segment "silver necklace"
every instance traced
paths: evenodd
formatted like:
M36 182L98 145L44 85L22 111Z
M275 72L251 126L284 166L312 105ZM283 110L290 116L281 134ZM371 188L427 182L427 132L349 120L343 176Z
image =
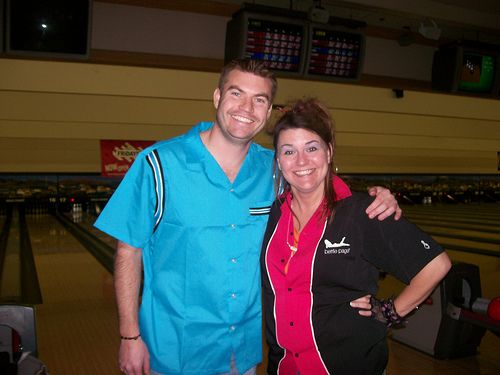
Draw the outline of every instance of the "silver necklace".
M291 205L290 206L290 213L288 225L287 232L287 244L290 249L295 252L296 250L297 252L297 247L291 245L288 240L289 235L290 231L290 225L292 216Z

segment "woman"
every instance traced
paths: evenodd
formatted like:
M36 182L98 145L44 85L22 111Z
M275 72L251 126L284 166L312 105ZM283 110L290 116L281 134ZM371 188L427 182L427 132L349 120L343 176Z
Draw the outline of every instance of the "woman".
M405 220L370 220L363 212L373 199L368 194L351 191L343 181L335 175L334 151L335 145L333 121L324 105L314 97L295 101L269 132L274 138L277 190L284 192L273 205L264 240L261 261L265 303L266 337L270 349L268 375L380 374L384 372L388 358L387 334L389 326L401 322L402 318L424 301L450 269L451 263L443 249L427 235ZM384 270L408 285L394 301L372 300L372 317L360 315L356 309L352 309L348 302L368 294L377 295L379 270Z

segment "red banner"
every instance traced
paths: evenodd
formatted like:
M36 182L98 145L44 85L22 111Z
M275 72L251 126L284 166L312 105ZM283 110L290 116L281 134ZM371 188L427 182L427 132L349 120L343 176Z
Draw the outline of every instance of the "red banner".
M155 143L155 141L136 141L114 140L100 140L101 156L101 175L104 177L123 177L130 167L139 153L144 149Z

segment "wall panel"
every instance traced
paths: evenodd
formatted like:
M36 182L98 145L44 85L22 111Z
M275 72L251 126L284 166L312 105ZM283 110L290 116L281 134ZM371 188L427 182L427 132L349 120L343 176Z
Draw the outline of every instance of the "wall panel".
M199 121L213 121L215 113L212 100L213 91L218 82L218 73L89 64L82 63L0 59L0 172L100 172L99 139L160 140L183 134ZM331 110L337 126L337 143L336 158L341 173L383 173L496 174L498 165L497 151L500 151L500 107L497 100L462 97L444 94L405 91L404 98L396 99L391 89L292 79L279 79L280 90L274 102L281 105L290 97L313 95L322 98ZM255 140L266 147L272 148L272 142L262 133ZM280 114L273 111L273 117Z

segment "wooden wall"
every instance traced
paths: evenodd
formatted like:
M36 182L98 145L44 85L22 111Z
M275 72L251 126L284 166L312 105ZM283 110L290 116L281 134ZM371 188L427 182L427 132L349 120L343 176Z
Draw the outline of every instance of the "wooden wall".
M10 59L0 59L0 173L100 172L99 139L160 140L182 134L199 121L212 121L215 115L212 99L213 91L218 82L218 73L165 69L80 63ZM391 89L322 82L280 78L276 104L283 104L289 96L314 95L323 99L331 110L337 125L337 149L336 159L340 173L469 174L496 174L498 165L497 153L500 149L500 106L498 100L486 99L404 90L404 98L396 98ZM260 135L256 140L266 147L272 147L266 136Z

